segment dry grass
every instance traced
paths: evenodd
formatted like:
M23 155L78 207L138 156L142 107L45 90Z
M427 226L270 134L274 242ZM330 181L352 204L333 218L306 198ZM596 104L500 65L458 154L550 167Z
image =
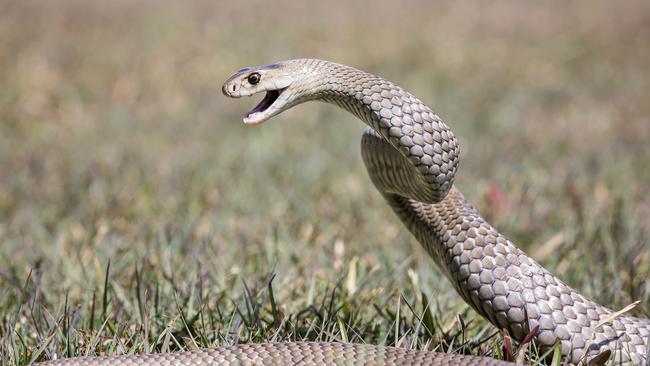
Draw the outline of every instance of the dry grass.
M298 57L317 57L354 65L399 83L431 105L461 138L463 159L457 184L496 227L581 292L616 309L641 299L633 313L650 316L650 72L650 6L644 1L617 3L586 1L529 3L512 2L408 2L395 8L389 1L339 2L235 2L80 1L1 1L0 28L0 363L10 365L68 355L174 350L269 339L322 339L423 347L499 356L500 336L464 304L386 206L369 181L359 155L360 122L330 106L311 104L294 109L259 128L243 127L240 116L255 102L225 100L220 91L222 80L239 67Z

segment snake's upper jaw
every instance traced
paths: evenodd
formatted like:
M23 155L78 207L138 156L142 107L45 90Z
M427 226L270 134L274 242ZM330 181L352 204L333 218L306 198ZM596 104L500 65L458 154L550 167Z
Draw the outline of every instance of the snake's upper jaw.
M282 111L282 106L286 104L286 101L282 94L287 88L277 89L267 90L264 98L251 110L244 115L243 119L244 123L252 125L260 124L264 122Z

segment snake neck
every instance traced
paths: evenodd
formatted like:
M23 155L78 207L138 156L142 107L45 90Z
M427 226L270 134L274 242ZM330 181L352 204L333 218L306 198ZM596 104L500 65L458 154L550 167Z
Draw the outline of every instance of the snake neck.
M293 61L301 64L301 77L292 88L295 96L289 107L311 100L317 100L333 104L351 113L361 120L398 151L405 160L401 167L394 167L400 176L399 184L395 184L396 180L387 176L380 182L374 181L377 186L381 185L386 192L416 199L421 202L434 203L443 199L452 186L459 162L460 150L458 142L451 130L432 110L413 95L391 82L375 75L347 66L326 61L309 59Z

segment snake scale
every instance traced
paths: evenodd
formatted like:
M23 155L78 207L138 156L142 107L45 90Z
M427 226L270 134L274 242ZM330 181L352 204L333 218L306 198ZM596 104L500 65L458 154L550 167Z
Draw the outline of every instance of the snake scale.
M367 124L361 143L362 156L372 181L403 223L423 246L469 305L496 327L506 331L515 341L520 341L533 329L538 329L532 340L544 351L559 342L565 363L587 363L590 358L607 351L612 352L608 363L641 365L647 362L650 333L650 320L614 314L611 310L586 298L559 280L487 223L453 184L459 161L460 151L458 141L448 126L421 101L395 84L375 75L344 65L316 59L296 59L263 66L241 68L223 84L223 94L235 98L266 92L264 99L243 117L246 124L258 124L298 104L313 100L328 102L347 110ZM504 365L509 363L493 359L369 345L333 343L288 342L239 345L191 352L109 357L85 357L50 361L57 365L222 365L231 364L254 365L398 365Z

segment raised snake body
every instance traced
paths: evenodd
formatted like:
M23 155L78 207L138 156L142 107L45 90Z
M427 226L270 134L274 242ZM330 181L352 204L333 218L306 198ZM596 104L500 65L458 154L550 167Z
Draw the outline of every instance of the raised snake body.
M555 277L488 224L453 185L460 154L458 142L449 127L421 101L398 86L377 76L343 65L315 59L299 59L239 70L224 83L223 93L231 98L266 92L266 96L243 120L249 124L258 124L302 102L316 100L333 103L352 113L368 125L362 139L362 157L373 182L395 212L444 272L463 299L496 327L506 331L518 342L539 325L533 341L544 350L559 342L563 358L570 363L584 362L606 350L611 351L610 363L639 365L646 362L650 335L650 320L620 315L612 318L611 310L586 298ZM506 364L493 359L357 344L288 342L241 345L193 352L111 357L89 357L58 360L57 365L113 365L158 364L224 365L232 363L274 365L297 364L325 365L336 364L426 364L453 365Z

